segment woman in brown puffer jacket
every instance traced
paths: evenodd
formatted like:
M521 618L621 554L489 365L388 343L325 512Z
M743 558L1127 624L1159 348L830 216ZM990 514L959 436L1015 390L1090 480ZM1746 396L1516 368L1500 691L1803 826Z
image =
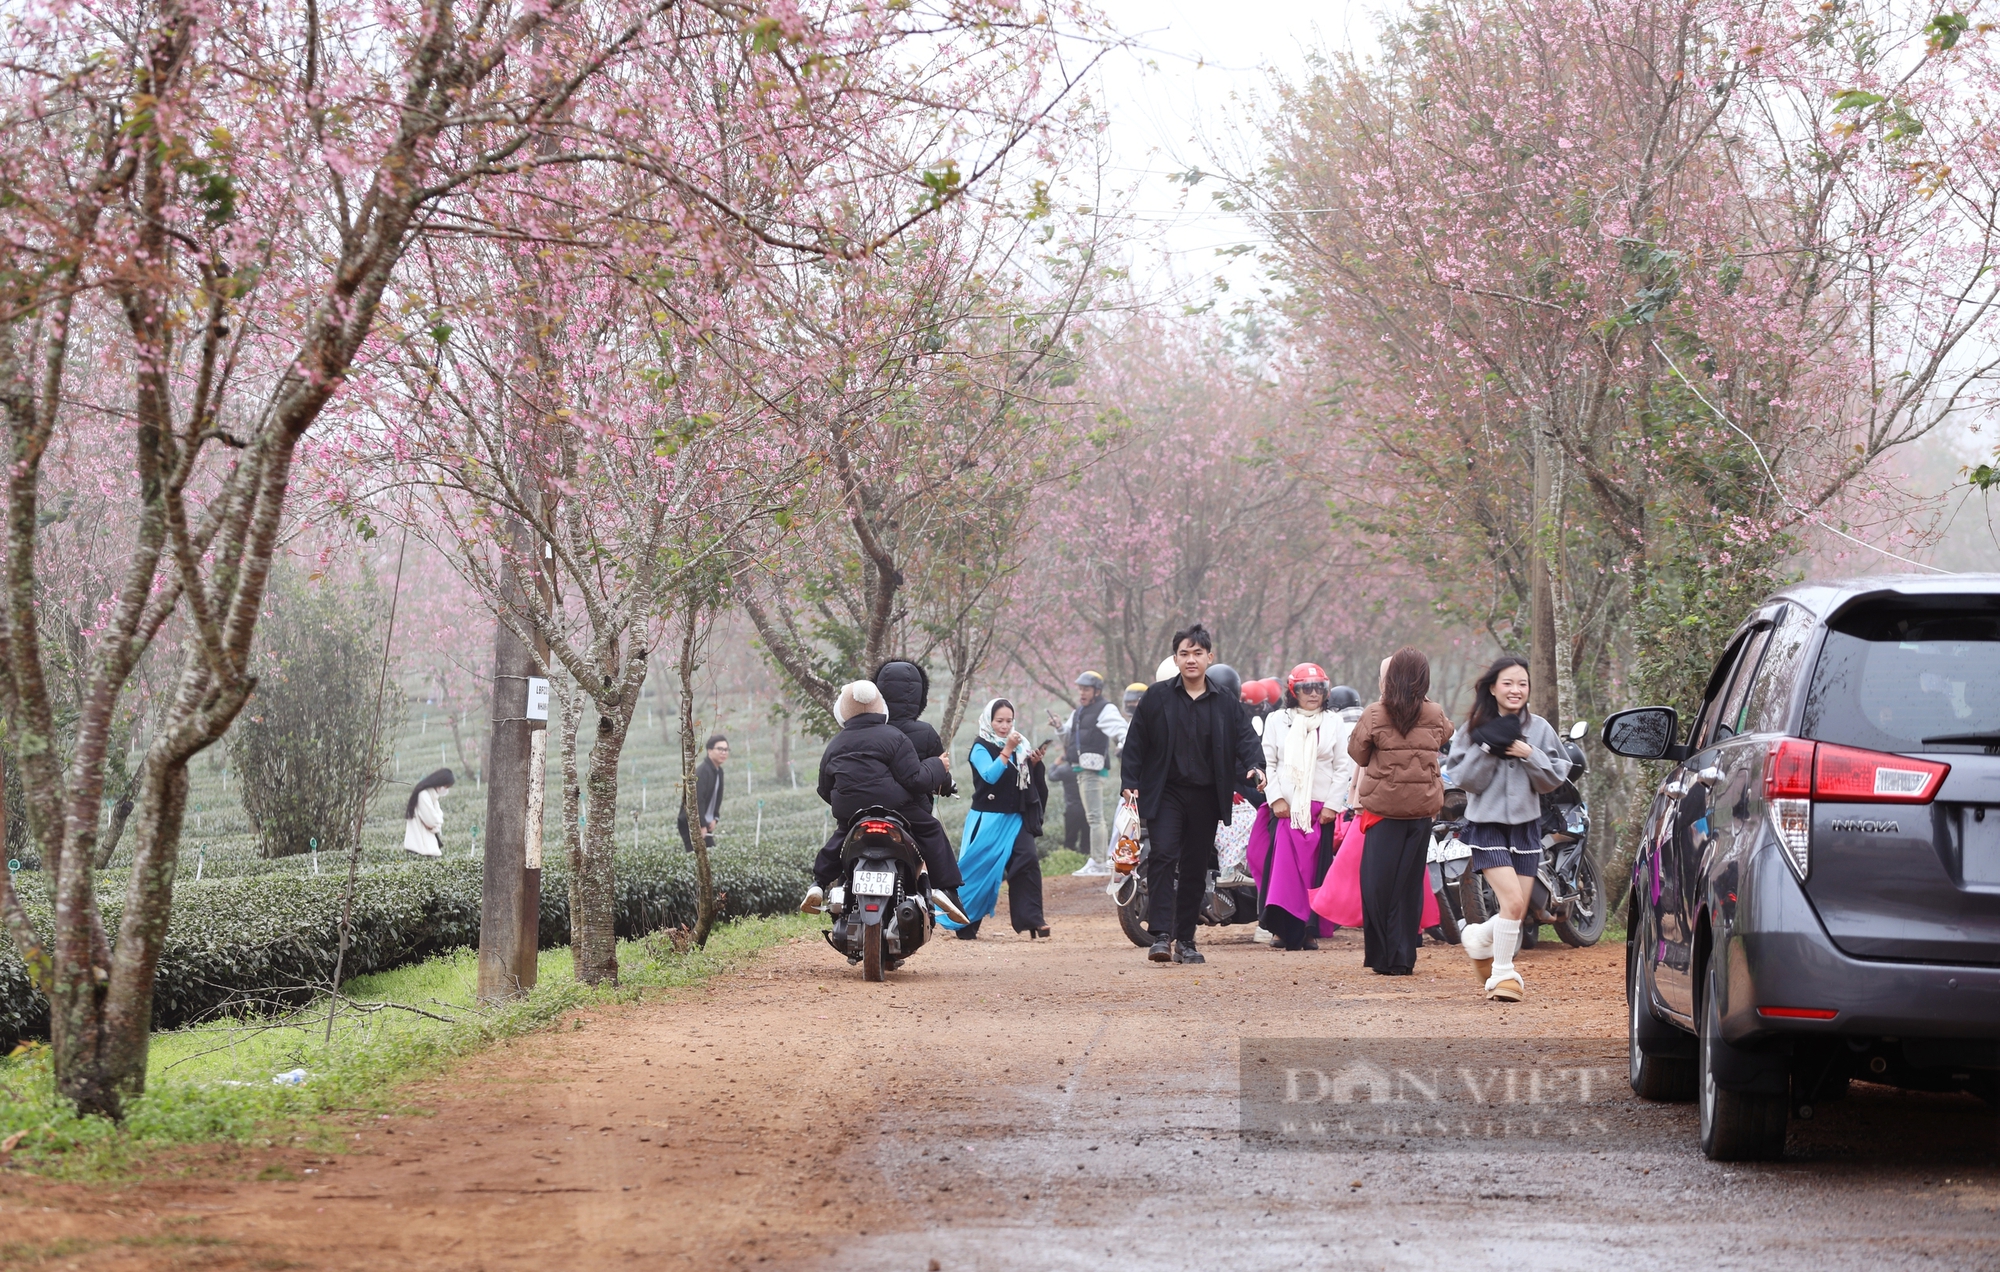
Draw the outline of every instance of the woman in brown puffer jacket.
M1348 753L1361 769L1355 786L1364 838L1360 878L1364 916L1365 965L1381 975L1411 974L1419 941L1426 859L1433 821L1444 800L1438 755L1453 736L1453 726L1439 705L1427 699L1431 673L1426 655L1406 646L1383 662L1380 699L1366 708L1348 740Z

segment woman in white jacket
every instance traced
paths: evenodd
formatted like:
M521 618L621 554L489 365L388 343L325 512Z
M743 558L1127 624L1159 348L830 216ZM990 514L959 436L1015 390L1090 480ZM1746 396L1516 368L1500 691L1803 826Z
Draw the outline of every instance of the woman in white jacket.
M442 855L442 819L441 796L455 784L455 776L449 768L442 768L431 773L416 784L406 804L406 833L403 847L405 851L421 857L436 858Z
M1263 866L1265 902L1262 926L1272 934L1273 949L1296 950L1317 947L1309 932L1317 930L1317 917L1310 908L1309 897L1322 872L1320 847L1327 830L1348 806L1354 769L1346 747L1354 722L1345 713L1327 709L1331 688L1325 672L1315 664L1301 663L1288 674L1285 705L1266 718L1263 735L1267 780L1266 795L1275 837Z

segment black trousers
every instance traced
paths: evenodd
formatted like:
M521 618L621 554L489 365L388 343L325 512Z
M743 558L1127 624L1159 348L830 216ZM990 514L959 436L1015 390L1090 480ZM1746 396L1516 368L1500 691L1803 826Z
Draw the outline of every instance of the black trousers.
M1206 874L1215 864L1215 839L1220 816L1213 788L1169 784L1164 790L1160 809L1148 823L1151 850L1147 859L1148 929L1155 940L1171 937L1188 945L1194 942L1200 904L1206 889Z
M1090 854L1090 831L1084 806L1080 802L1065 805L1064 820L1065 849L1075 851L1087 858Z
M903 816L929 873L932 888L954 889L962 885L962 875L945 830L935 816L928 813L918 815L905 812ZM815 858L813 875L816 884L825 889L840 878L840 846L846 832L844 828L837 828Z
M694 851L690 831L689 820L684 810L678 815L677 826L685 850L690 853ZM715 838L713 832L705 833L705 846L712 849L715 844Z
M1383 974L1407 974L1413 970L1419 941L1426 859L1433 822L1429 818L1381 819L1366 831L1360 877L1364 914L1364 965Z
M1010 923L1016 933L1047 927L1043 907L1043 878L1036 839L1024 832L1019 834L1003 872L1007 892ZM977 939L983 920L976 920L955 931L959 940Z

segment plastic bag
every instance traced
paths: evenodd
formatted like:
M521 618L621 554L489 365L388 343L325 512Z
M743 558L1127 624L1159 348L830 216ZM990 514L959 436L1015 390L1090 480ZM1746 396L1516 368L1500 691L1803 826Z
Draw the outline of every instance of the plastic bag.
M1111 862L1115 872L1128 875L1137 865L1141 851L1141 825L1135 803L1129 799L1123 799L1119 804L1113 820Z

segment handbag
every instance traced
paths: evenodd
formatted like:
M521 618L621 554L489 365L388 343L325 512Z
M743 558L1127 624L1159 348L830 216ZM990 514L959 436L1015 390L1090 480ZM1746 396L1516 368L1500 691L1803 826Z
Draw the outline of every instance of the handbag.
M1141 854L1141 823L1134 802L1128 798L1121 801L1114 816L1110 860L1114 870L1121 874L1129 874L1136 868Z

